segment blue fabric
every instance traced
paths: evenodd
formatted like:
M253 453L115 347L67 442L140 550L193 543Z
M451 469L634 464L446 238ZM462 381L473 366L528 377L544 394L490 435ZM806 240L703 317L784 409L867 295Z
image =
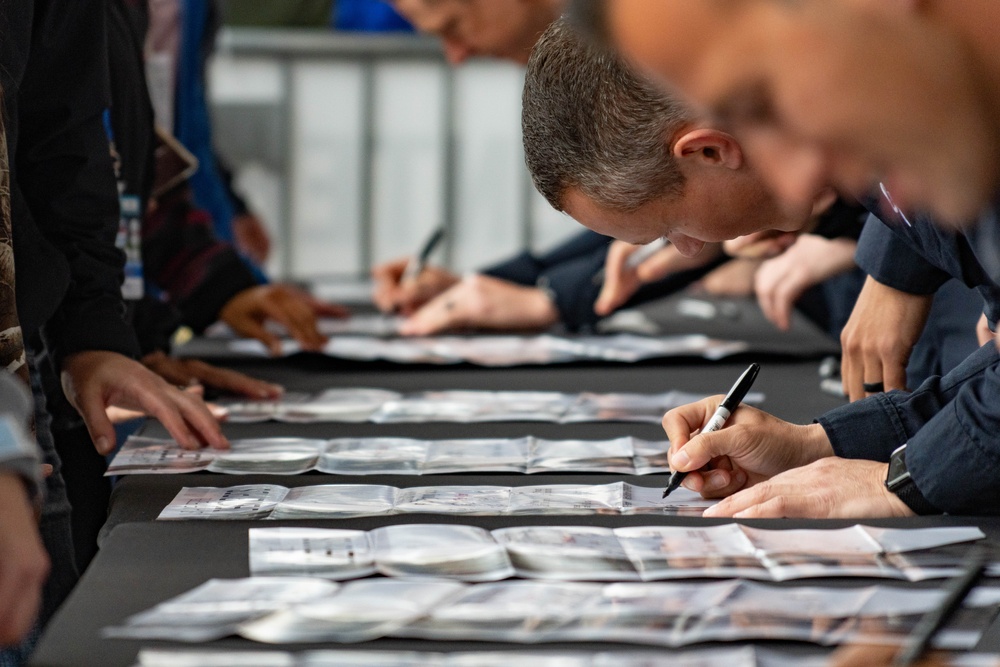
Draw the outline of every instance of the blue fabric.
M930 503L945 512L956 514L1000 514L1000 490L995 471L1000 470L1000 443L994 434L1000 433L1000 377L998 373L1000 358L995 345L990 341L947 375L932 377L912 393L896 391L875 395L829 412L819 418L838 456L887 462L892 451L908 441L907 465L917 487Z
M205 92L203 47L210 14L209 0L182 0L181 9L182 21L175 96L174 121L174 135L199 161L198 170L188 179L197 207L209 211L217 238L231 244L234 239L232 226L235 213L235 207L216 160L212 140L211 122ZM245 258L245 262L260 283L265 283L269 280L260 268Z
M955 368L979 347L975 329L978 320L983 312L983 301L979 293L956 280L950 279L935 293L927 323L911 354L907 369L907 387L915 388L932 376L946 374Z
M37 624L30 632L21 644L17 646L0 649L0 667L21 667L27 664L29 658L35 647L40 636L40 633Z
M997 224L996 220L985 219L973 228L961 231L954 231L937 224L928 216L920 214L909 216L909 224L891 210L886 213L883 206L878 215L867 224L859 242L856 258L858 265L880 282L896 289L915 294L929 294L934 292L952 277L979 292L984 302L984 309L993 327L1000 316L1000 283L990 276L980 256L986 249L976 243L975 234L987 235Z
M932 376L912 393L897 391L876 395L827 413L819 418L838 456L887 461L892 450L908 441L907 464L918 489L931 504L945 512L960 514L1000 514L1000 488L995 471L1000 470L1000 356L994 343L989 342L944 376ZM904 216L894 210L884 198L878 204L879 216L887 225L867 224L858 250L858 263L879 280L913 294L948 275L978 290L983 297L986 311L993 321L1000 310L1000 287L983 267L978 255L986 249L973 243L968 232L947 231L925 215ZM979 226L997 223L985 218Z
M337 0L334 4L334 11L331 18L333 27L338 30L353 31L384 32L397 31L412 32L413 28L389 3L382 0Z
M216 235L227 242L232 242L233 236L231 227L234 210L218 171L213 151L210 120L205 93L205 83L203 79L202 47L209 14L208 0L182 0L181 5L182 22L177 72L174 118L174 133L177 139L196 156L199 162L199 168L189 180L198 207L207 210L213 218Z

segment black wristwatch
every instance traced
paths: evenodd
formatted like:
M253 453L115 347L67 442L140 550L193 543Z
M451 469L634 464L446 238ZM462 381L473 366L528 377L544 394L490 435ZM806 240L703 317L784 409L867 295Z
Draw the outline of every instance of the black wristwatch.
M891 453L887 477L885 483L886 488L898 497L917 515L926 515L941 514L942 512L931 504L921 493L914 482L906 465L905 456L907 445L903 444Z

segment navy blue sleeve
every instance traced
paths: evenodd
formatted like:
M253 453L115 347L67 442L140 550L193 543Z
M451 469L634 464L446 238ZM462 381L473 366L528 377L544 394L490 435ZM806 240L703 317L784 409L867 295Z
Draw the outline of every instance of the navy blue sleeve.
M873 214L865 224L859 239L855 257L858 266L880 283L898 290L912 294L932 294L952 276L928 261L909 243Z
M611 238L588 230L577 234L546 253L536 255L528 250L500 263L486 268L480 273L523 285L535 285L544 272L566 262L582 258L590 259L594 253L599 251L603 257Z
M819 418L838 456L885 461L896 447L908 442L907 464L916 485L927 500L942 511L955 514L1000 514L1000 488L992 471L1000 469L1000 443L994 435L1000 431L1000 414L996 409L1000 396L1000 355L991 341L978 350L947 375L931 377L912 393L896 391L876 395L831 411Z

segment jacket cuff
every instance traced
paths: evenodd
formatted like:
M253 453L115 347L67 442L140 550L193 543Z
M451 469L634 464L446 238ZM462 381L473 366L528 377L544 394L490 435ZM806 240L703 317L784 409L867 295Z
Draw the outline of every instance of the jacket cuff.
M107 297L100 300L89 301L85 310L68 313L63 310L57 311L45 328L46 340L49 345L58 368L61 368L66 357L79 352L95 350L114 352L133 359L139 357L139 347L134 331L129 323L125 321L123 304L119 299Z
M889 396L898 392L891 392L887 394L878 394L827 412L816 420L824 429L832 445L835 455L845 458L864 459L887 462L892 452L907 440L906 431Z

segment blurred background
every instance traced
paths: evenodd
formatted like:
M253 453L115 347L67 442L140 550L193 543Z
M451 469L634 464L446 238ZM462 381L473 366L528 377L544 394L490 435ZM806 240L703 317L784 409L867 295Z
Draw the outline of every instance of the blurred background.
M457 271L470 270L526 247L542 249L579 228L568 218L552 210L535 191L523 163L520 129L521 67L496 60L476 60L453 69L446 63L438 39L418 35L381 0L224 0L224 22L207 80L217 150L233 169L235 186L265 223L275 244L265 268L275 278L324 282L364 278L374 263L415 252L434 226L444 225L449 232L436 260Z

